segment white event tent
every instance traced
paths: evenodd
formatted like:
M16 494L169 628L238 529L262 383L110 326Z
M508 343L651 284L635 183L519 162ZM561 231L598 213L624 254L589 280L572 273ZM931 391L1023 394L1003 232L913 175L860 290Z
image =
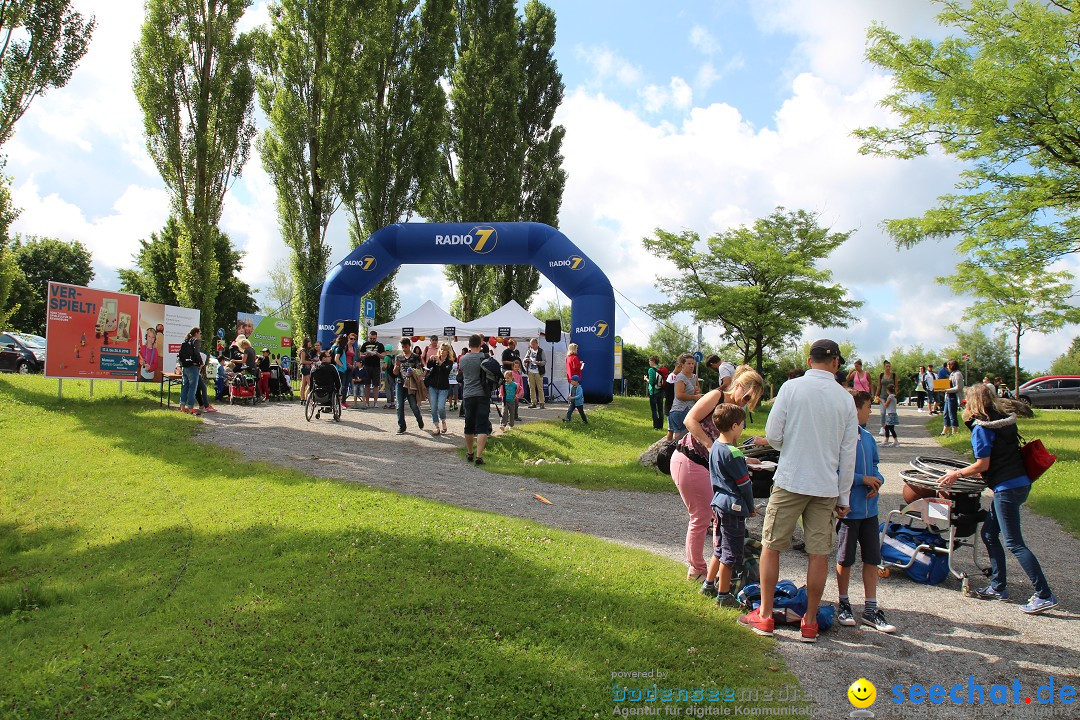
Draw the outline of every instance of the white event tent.
M415 337L446 336L455 337L468 336L478 331L475 327L475 323L465 324L437 306L433 301L428 300L415 310L392 321L371 327L370 329L378 332L381 341L397 345L397 341L404 335Z
M569 333L563 332L562 337L549 339L544 336L545 323L536 317L514 300L511 300L502 307L489 314L471 321L470 325L478 332L491 337L513 338L519 341L519 350L523 357L527 349L527 342L533 338L539 338L540 345L547 356L548 370L545 374L564 396L568 391L568 383L565 377L565 362ZM501 345L495 350L499 351L505 346Z

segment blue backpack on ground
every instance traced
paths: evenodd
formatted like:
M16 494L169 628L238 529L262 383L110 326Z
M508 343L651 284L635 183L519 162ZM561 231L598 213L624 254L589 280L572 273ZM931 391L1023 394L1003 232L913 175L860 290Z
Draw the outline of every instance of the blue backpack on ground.
M780 580L776 586L773 605L774 613L781 612L788 618L787 622L798 623L798 619L805 615L808 602L806 587L797 587L791 580ZM745 586L738 594L737 598L744 607L755 609L760 605L760 584L752 583ZM821 605L817 613L817 621L820 631L828 630L833 624L835 616L835 609L830 605Z
M911 579L922 584L935 585L943 581L949 574L948 557L943 554L921 551L916 554L915 549L920 545L944 548L947 541L938 534L924 530L916 529L897 523L882 523L878 530L885 530L882 542L881 551L882 561L904 566L915 556L914 562L905 571Z

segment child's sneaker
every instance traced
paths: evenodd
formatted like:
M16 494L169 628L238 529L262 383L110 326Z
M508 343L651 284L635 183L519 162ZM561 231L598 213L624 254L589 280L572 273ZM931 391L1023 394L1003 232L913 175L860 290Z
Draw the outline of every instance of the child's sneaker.
M755 609L749 613L739 617L738 622L747 627L757 634L764 636L772 637L774 633L775 623L773 617L762 619L759 614L759 610Z
M847 626L853 626L857 625L850 602L841 600L838 604L837 620L840 625Z
M888 633L894 633L897 629L887 622L883 613L880 609L864 609L861 619L863 624L874 628L881 632Z
M974 596L980 599L989 600L994 600L1009 601L1009 596L1006 589L997 590L990 586L986 586L975 591Z
M717 594L716 603L718 607L725 608L731 608L733 609L742 607L737 598L729 592L727 593Z
M800 641L807 643L814 643L818 640L819 627L816 622L810 624L804 616L800 624Z
M718 594L717 588L714 582L710 582L706 580L702 584L700 591L699 589L700 594L710 598L715 598Z
M1020 609L1027 614L1037 614L1053 608L1059 604L1057 599L1052 595L1048 598L1042 599L1036 594L1029 599L1027 604L1021 606Z

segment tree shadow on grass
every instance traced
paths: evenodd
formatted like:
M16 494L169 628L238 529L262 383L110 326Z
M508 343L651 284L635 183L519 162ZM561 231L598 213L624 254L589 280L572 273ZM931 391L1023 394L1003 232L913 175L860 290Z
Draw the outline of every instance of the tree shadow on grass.
M333 717L435 714L444 717L577 717L613 709L611 672L665 669L669 687L737 685L739 675L779 677L765 672L767 643L736 627L710 607L678 593L679 587L635 582L633 572L655 572L658 561L615 549L610 559L631 573L575 568L574 555L606 549L600 542L582 543L541 528L454 511L443 517L419 514L400 520L378 513L342 518L325 530L264 525L224 533L217 528L194 531L190 566L171 597L168 593L178 563L173 532L145 535L102 545L52 538L50 555L35 570L77 590L71 599L45 608L24 622L2 619L10 638L4 663L9 681L0 692L2 706L21 716L133 717L167 707L171 716L304 717L321 708ZM156 576L142 575L138 569L157 564Z

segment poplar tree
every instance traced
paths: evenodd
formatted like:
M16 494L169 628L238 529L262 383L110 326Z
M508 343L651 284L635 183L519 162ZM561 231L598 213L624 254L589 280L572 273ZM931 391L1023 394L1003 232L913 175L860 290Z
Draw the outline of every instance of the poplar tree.
M445 77L452 59L454 35L453 0L426 0L421 7L419 0L379 0L378 9L365 29L364 61L371 69L366 92L358 99L356 123L345 136L344 199L350 218L350 237L354 249L380 228L406 219L416 211L420 196L429 189L438 171L439 145L445 131L447 114L446 94L439 81ZM376 302L376 323L395 318L399 305L394 271L367 295Z
M373 2L366 0L278 0L270 6L270 27L257 44L259 102L270 123L257 142L263 162L276 187L279 222L283 239L290 248L293 291L291 307L298 334L315 336L321 284L329 267L330 249L326 236L329 223L341 202L345 148L350 135L356 133L356 109L370 88L371 68L365 57L370 39L365 31L373 19Z
M211 330L222 276L216 251L223 200L232 181L238 177L248 157L255 128L252 117L255 84L253 72L254 36L237 32L237 25L251 0L147 0L142 34L134 52L134 90L143 112L147 148L165 183L181 230L174 286L178 303L200 309L204 330Z
M552 126L552 119L564 93L561 78L551 52L555 35L555 13L536 0L528 2L523 21L517 17L513 0L458 0L458 30L451 84L448 138L443 149L440 181L428 204L428 216L438 220L491 222L533 220L555 225L565 180L560 152L563 130ZM461 294L455 306L463 320L470 320L513 299L526 307L539 285L539 274L532 266L490 267L471 265L447 266L446 275Z

